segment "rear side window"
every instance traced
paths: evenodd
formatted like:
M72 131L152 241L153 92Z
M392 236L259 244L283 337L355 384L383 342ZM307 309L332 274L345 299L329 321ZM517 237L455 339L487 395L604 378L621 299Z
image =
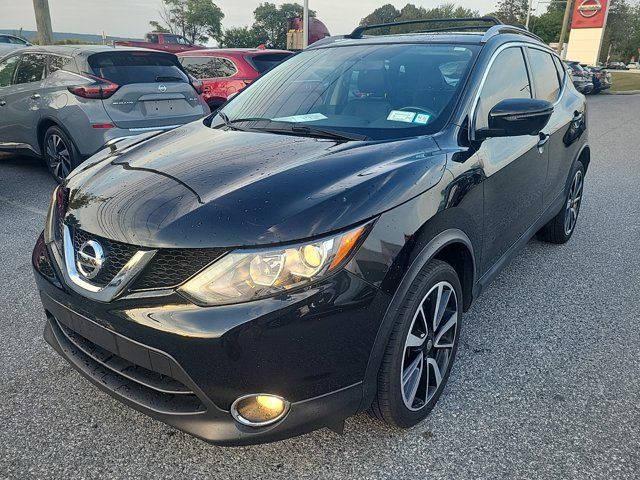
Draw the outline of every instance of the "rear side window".
M531 69L536 87L536 98L549 101L553 103L557 100L560 89L560 85L556 69L551 54L537 49L528 48L531 65Z
M18 65L18 61L21 57L17 56L10 57L4 60L0 65L0 87L5 87L11 85L11 81L13 78L13 72L15 72Z
M210 78L214 78L217 76L216 71L216 57L184 57L180 59L183 66L192 76L198 79Z
M502 100L514 98L531 98L531 87L522 50L518 47L511 47L501 52L495 59L488 73L482 90L477 108L476 123L476 128L488 128L488 114L493 107Z
M558 57L554 56L553 57L554 63L557 71L560 83L562 86L564 83L564 79L566 70L566 66L564 64Z
M16 73L14 84L21 84L41 81L44 77L46 62L46 56L43 54L23 54Z
M88 62L92 71L88 72L120 85L141 83L172 82L188 83L189 79L180 67L179 63L175 56L158 52L124 52L107 52L94 54L89 57Z
M285 53L276 53L272 54L265 54L250 56L247 57L247 59L252 66L261 74L267 71L276 66L280 63L286 59L291 56L291 54Z
M6 59L0 63L0 87L5 87L11 84L13 76L15 71L20 57L16 55Z
M75 71L75 63L72 57L63 56L59 55L49 55L49 60L48 73L49 75L59 70Z
M197 79L216 78L221 78L233 76L237 71L234 63L227 59L219 57L203 56L201 57L185 57L181 58L182 64L187 71Z

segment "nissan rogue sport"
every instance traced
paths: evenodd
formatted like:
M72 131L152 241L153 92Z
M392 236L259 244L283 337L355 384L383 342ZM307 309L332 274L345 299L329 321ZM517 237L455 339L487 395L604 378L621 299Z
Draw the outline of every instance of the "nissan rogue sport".
M483 17L472 23L466 18L415 33L364 35L375 27L359 27L351 35L325 39L274 68L209 117L149 138L124 140L86 161L55 191L46 226L35 247L32 258L46 318L45 339L92 383L135 409L215 444L234 445L275 441L326 426L340 432L347 417L366 410L384 422L404 428L417 424L432 410L449 379L463 325L463 313L532 236L557 244L566 243L575 231L590 154L587 138L585 98L576 91L558 56L530 32ZM432 20L402 24L404 29L434 27Z

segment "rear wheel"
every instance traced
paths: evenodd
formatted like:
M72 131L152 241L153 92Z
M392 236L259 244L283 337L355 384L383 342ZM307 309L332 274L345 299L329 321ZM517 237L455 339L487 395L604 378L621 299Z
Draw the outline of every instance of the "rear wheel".
M398 315L379 371L377 393L371 408L372 414L386 423L403 428L408 428L423 420L434 407L448 380L458 344L462 314L462 296L460 282L454 269L447 263L433 259L422 270L403 299L403 306Z
M576 227L582 200L585 168L582 163L578 161L572 172L572 179L565 199L564 206L559 213L540 230L538 234L539 239L545 241L558 244L566 243L571 237Z
M81 163L81 158L72 142L66 134L58 126L51 126L45 133L43 140L43 155L49 170L58 183L62 183L71 171Z

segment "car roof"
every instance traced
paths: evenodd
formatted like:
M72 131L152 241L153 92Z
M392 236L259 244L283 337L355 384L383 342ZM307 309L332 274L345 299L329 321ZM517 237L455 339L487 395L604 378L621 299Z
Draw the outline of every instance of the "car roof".
M285 50L254 48L216 48L214 49L203 49L180 52L178 56L202 56L229 55L248 54L252 55L273 54L292 54L295 52Z
M117 47L106 45L49 45L45 46L33 45L35 46L26 47L19 50L20 53L27 53L31 52L38 53L47 53L74 56L88 56L95 53L125 51L142 51L167 54L171 55L171 53L156 50L137 47Z
M468 18L428 19L386 23L377 25L359 26L350 35L328 37L319 41L307 48L311 49L332 46L344 46L370 44L378 45L400 43L429 43L464 44L484 44L491 40L495 42L502 43L517 41L530 43L553 51L542 39L521 26L504 24L495 17L485 16L486 17ZM371 30L387 29L400 26L405 27L411 25L424 25L428 27L419 27L408 33L373 35L365 34ZM429 26L446 24L450 23L449 27L434 28Z

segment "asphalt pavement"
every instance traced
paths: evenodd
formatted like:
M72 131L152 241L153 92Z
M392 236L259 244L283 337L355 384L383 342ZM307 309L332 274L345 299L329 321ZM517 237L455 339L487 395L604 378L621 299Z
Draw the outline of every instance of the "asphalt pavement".
M640 478L640 95L636 96L601 96L589 98L592 155L579 222L573 239L563 247L532 241L473 306L464 319L461 348L447 389L430 417L415 428L402 432L385 426L363 414L348 420L343 436L324 430L278 443L253 447L225 448L211 446L134 411L94 388L47 345L42 337L44 317L31 273L30 252L41 229L54 183L39 160L0 155L0 478L291 478L452 478Z

